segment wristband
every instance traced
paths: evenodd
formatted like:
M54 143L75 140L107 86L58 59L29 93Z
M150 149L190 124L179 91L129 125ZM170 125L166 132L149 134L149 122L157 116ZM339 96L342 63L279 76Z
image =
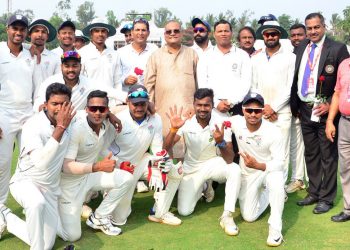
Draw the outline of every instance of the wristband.
M56 127L61 128L64 130L66 130L66 127L62 126L64 125L57 124Z
M220 143L216 143L215 146L216 146L221 149L221 148L225 148L227 144L225 140L224 140Z
M171 126L170 131L170 133L175 133L176 134L178 130L179 129L173 128Z

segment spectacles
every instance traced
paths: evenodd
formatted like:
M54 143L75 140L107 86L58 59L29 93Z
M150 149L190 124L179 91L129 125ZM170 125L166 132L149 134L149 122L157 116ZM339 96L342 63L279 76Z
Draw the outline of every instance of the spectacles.
M207 30L202 27L197 27L193 29L194 34L195 33L200 32L198 33L202 33L207 32L205 31Z
M142 90L138 91L135 91L129 94L128 93L128 98L137 98L139 97L144 98L148 98L148 93Z
M250 114L252 114L254 112L256 114L261 114L263 112L263 108L251 108L243 107L243 108L245 111L246 112Z
M170 35L173 33L175 34L179 34L180 33L180 29L176 29L172 30L167 30L166 29L165 34Z
M263 33L263 36L267 38L269 38L271 36L273 38L280 35L280 33L276 31L277 32L267 32Z
M96 113L98 110L100 113L104 113L107 112L108 108L109 107L101 106L88 106L87 108L89 112Z

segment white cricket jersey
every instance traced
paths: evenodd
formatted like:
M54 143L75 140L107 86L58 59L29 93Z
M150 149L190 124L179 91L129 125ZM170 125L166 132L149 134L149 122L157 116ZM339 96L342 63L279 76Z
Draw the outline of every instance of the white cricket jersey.
M220 116L214 112L212 112L210 122L209 120L209 125L204 128L199 124L195 116L185 122L185 124L178 130L177 135L182 136L185 142L186 150L184 160L184 172L187 174L194 172L198 170L199 164L204 162L219 155L220 155L220 151L215 145L215 141L213 137L213 132L216 124L221 130L221 126L225 119L224 117ZM232 134L230 129L224 129L224 140L227 142L231 142L231 134Z
M126 109L117 114L117 117L121 120L123 128L121 133L117 134L114 142L112 142L111 148L117 150L116 152L120 151L116 156L118 157L118 161L129 161L134 164L137 164L143 157L150 147L153 154L162 150L163 143L162 130L162 124L160 116L157 114L147 117L140 125L134 120L132 118L130 114L129 109Z
M198 88L210 88L214 90L214 105L216 108L221 99L225 99L234 104L241 102L250 89L251 85L252 69L249 55L241 49L233 45L230 51L224 54L215 46L200 57L198 63L197 68Z
M17 57L10 53L10 50L7 45L7 42L0 42L0 108L9 109L29 109L32 105L32 99L35 89L33 81L34 61L31 56L28 50L23 49Z
M201 47L200 48L194 40L193 46L190 47L195 50L197 53L199 59L204 53L207 53L205 52L209 51L213 49L213 46L210 40L209 39L208 46L204 51Z
M124 94L126 99L129 88L129 86L124 84L126 78L131 75L138 77L138 84L144 84L144 77L147 63L148 59L153 52L159 48L154 44L147 43L145 48L142 52L138 52L133 48L132 44L127 45L117 50L117 76L118 86L122 90ZM138 68L144 71L142 75L136 75L135 68Z
M266 164L266 171L283 171L285 153L283 147L283 140L282 135L279 128L270 122L266 121L263 118L260 128L256 131L250 132L247 127L245 117L237 115L230 118L232 126L232 131L235 135L238 145L240 152L245 152L254 157L258 162ZM240 164L241 170L243 175L248 175L253 174L260 170L256 170L245 166L243 158L241 156L240 160Z
M92 164L98 161L98 158L101 152L110 145L110 144L115 137L116 132L114 127L106 119L103 124L98 136L89 125L87 119L87 115L77 115L75 121L71 125L71 138L68 147L67 152L64 158L73 160L77 162L84 163ZM81 180L88 174L76 175L66 173L62 173L62 178L66 184L67 183L71 182L76 184Z
M294 76L295 60L295 54L281 47L278 51L268 58L265 48L259 53L251 57L253 74L252 85L252 90L264 96L265 104L269 104L274 111L278 113L290 113L290 106L289 104L291 88Z
M10 182L25 180L31 180L35 184L46 190L58 195L60 194L59 184L64 156L65 156L69 140L70 128L66 129L59 143L52 136L55 128L51 124L44 111L43 111L34 115L23 125L21 141L21 147L16 171Z
M34 97L35 99L37 95L40 87L40 84L44 82L47 78L53 75L57 74L61 72L61 63L60 59L57 55L50 51L45 48L41 54L41 59L40 64L36 64L36 58L35 56L34 63L34 78L35 90Z

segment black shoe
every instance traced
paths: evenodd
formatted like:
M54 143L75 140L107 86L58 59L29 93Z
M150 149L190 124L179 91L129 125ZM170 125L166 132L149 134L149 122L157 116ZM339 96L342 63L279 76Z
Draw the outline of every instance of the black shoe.
M350 215L348 214L344 214L346 213L342 212L338 214L331 217L331 220L334 222L344 222L350 220Z
M305 206L314 204L319 201L318 200L318 199L313 197L309 195L307 195L304 199L297 202L297 205L300 206Z
M328 212L333 206L333 204L322 201L321 201L319 202L318 202L313 211L314 214L322 214Z

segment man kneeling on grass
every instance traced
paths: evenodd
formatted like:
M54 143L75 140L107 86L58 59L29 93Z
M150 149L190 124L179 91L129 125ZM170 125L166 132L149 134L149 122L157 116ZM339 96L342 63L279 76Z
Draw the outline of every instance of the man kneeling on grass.
M282 227L282 215L284 207L284 186L283 167L284 157L282 135L277 127L273 124L262 119L264 103L264 99L261 95L254 93L250 93L243 99L243 111L244 117L238 115L231 118L232 130L237 139L240 155L240 165L242 173L241 178L241 187L239 197L241 212L243 219L249 222L255 221L266 209L269 204L271 208L271 214L269 220L269 234L267 240L267 245L272 246L279 246L282 242L283 238L281 233Z
M197 202L201 197L203 191L203 187L206 181L213 180L221 183L226 182L224 211L220 219L220 225L228 235L238 235L238 228L235 224L232 215L235 210L235 206L240 186L240 178L241 172L239 166L233 162L233 153L231 139L231 132L228 128L230 125L222 120L222 116L217 115L212 111L214 94L211 89L203 88L196 91L194 95L194 103L195 115L191 119L182 117L182 107L179 113L176 107L170 109L170 114L167 114L171 124L171 128L164 142L164 148L168 150L183 137L185 142L186 150L183 167L184 167L184 175L179 187L178 196L178 211L180 215L186 216L191 214L194 210Z

